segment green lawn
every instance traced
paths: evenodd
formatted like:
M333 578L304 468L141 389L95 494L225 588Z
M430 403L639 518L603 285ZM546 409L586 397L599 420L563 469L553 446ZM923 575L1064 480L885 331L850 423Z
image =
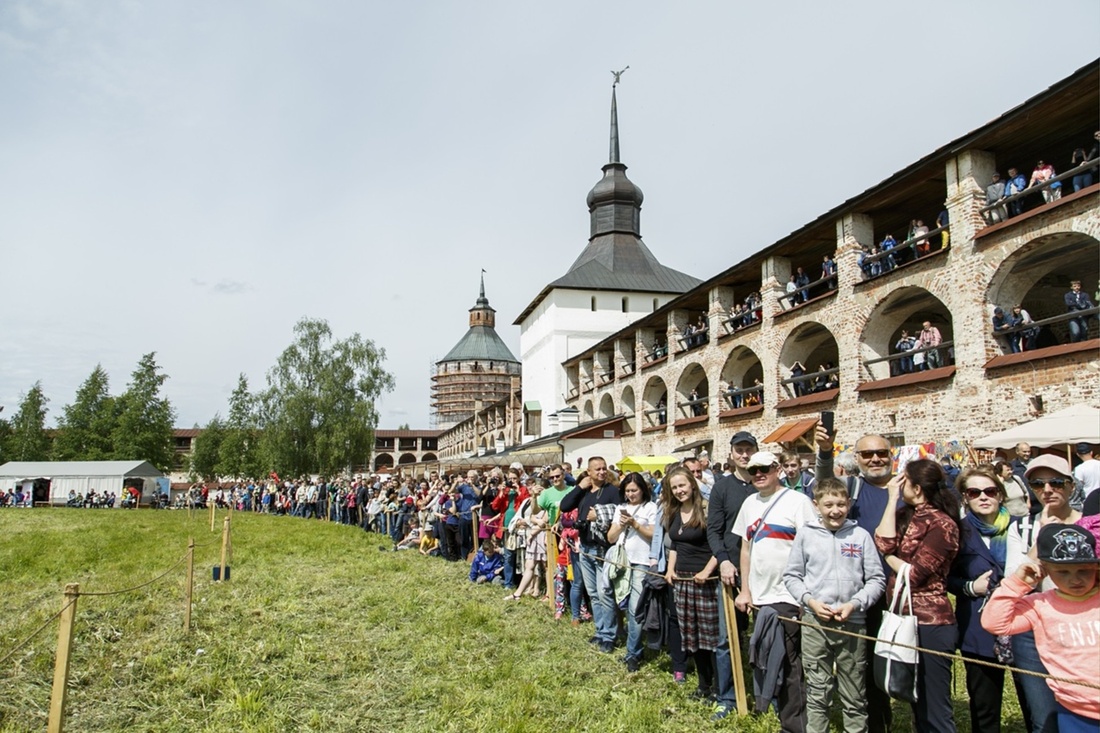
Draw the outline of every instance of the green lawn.
M79 599L66 728L72 731L488 731L686 731L701 727L764 733L779 730L774 716L710 724L710 710L672 683L665 656L629 676L615 657L602 655L585 643L592 629L554 621L547 607L533 602L507 603L499 589L474 586L465 581L464 568L410 553L378 552L379 539L355 529L311 521L235 513L231 583L209 581L220 550L217 543L197 550L193 632L182 633L184 572L182 566L161 581L134 593ZM209 515L170 511L50 510L0 511L0 597L6 599L0 629L0 657L6 654L60 607L64 583L79 582L83 591L103 591L137 585L165 571L183 555L190 532L199 544L219 539L209 531ZM45 730L57 633L56 621L0 668L0 732ZM962 665L957 665L958 729L968 731ZM1023 729L1013 694L1005 715L1006 730ZM899 730L906 730L907 708L897 704Z

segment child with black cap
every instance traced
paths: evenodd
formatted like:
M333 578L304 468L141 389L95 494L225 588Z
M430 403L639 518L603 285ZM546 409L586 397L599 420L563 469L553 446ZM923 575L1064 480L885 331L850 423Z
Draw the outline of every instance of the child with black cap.
M1029 630L1034 631L1039 657L1052 676L1100 685L1100 667L1097 663L1097 646L1100 641L1100 561L1096 553L1096 539L1091 533L1075 525L1051 523L1041 527L1036 545L1040 566L1026 561L992 593L980 619L984 629L994 634L1018 634ZM1100 698L1094 688L1052 679L1047 681L1058 705L1057 716L1060 733L1095 732L1100 729ZM1056 586L1053 590L1037 593L1031 591L1045 575Z

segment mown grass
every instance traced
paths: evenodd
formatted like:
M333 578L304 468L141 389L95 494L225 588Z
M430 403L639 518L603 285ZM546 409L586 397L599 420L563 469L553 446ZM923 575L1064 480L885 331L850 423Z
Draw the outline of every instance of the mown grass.
M762 733L779 730L775 716L709 723L711 709L688 698L690 689L673 685L665 657L628 676L615 657L600 654L585 643L592 629L555 622L545 604L503 602L503 591L466 583L465 568L410 553L378 552L378 536L319 522L238 513L234 515L232 577L228 584L211 583L211 568L218 560L220 532L210 534L208 515L179 512L62 510L0 511L0 592L6 610L0 622L0 657L60 608L64 583L79 582L84 592L137 586L179 561L192 532L198 543L215 542L197 550L193 631L182 634L184 567L153 585L130 594L79 599L66 728L73 731L500 731L682 731L705 727ZM56 621L0 668L0 733L45 729L57 632ZM956 707L961 731L969 730L960 665ZM1022 729L1014 700L1006 704L1005 730ZM907 708L896 704L898 730L908 728Z

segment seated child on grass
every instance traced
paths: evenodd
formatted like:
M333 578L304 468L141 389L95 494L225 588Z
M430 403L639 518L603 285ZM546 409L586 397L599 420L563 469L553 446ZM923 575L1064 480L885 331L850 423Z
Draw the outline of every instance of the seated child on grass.
M503 556L498 553L495 540L487 539L477 553L472 563L469 575L469 580L478 584L489 583L503 585Z
M419 553L425 556L436 556L440 555L439 542L435 535L435 531L430 524L427 529L422 532L421 538L419 544ZM441 526L436 523L436 527Z
M410 518L408 531L404 538L396 545L395 550L406 550L419 547L421 543L422 531L417 518Z
M1100 635L1100 562L1096 553L1096 539L1091 533L1075 525L1048 524L1040 530L1036 543L1039 566L1026 561L993 592L982 613L981 625L992 634L1017 634L1033 630L1040 659L1051 676L1100 685L1100 666L1097 659L1097 646ZM1057 705L1057 720L1060 733L1094 732L1100 729L1100 698L1094 689L1051 679L1046 682L1053 692ZM1044 576L1051 580L1056 589L1038 593L1031 592Z
M838 689L842 707L844 730L849 732L867 730L866 657L865 640L828 631L834 629L866 634L866 611L885 593L885 575L872 535L848 518L850 503L846 483L829 477L813 487L813 502L820 517L806 523L796 535L783 579L788 591L808 612L802 614L803 620L817 626L802 626L801 642L806 694L807 731L829 731L829 710L834 690Z

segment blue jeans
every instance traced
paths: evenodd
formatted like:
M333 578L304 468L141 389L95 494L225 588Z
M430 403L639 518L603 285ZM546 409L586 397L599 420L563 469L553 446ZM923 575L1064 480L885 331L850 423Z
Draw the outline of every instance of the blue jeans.
M1031 713L1031 733L1052 733L1057 730L1056 717L1056 705L1053 694L1044 679L1030 675L1019 675L1019 685L1023 691ZM1016 667L1026 670L1047 673L1046 669L1039 657L1035 644L1034 633L1030 631L1011 637L1011 645Z
M591 603L595 629L595 636L602 642L614 643L616 637L617 627L616 618L617 610L612 588L607 584L605 576L600 572L605 549L596 545L587 545L582 543L579 561L584 587L588 592Z
M644 646L642 638L642 625L635 619L643 589L642 587L645 576L645 572L649 570L648 564L632 564L630 591L627 610L627 630L626 653L627 659L642 660Z
M571 562L573 573L573 579L570 584L570 601L572 620L580 620L582 615L583 597L585 592L581 570L579 553L573 552L571 558Z
M1088 328L1086 318L1075 318L1068 321L1070 336L1070 341L1074 343L1083 341L1087 338Z
M716 703L727 710L733 710L736 706L736 697L733 683L731 654L724 612L725 594L722 588L719 588L718 597L719 630L718 643L715 653L716 669Z
M1072 179L1073 188L1075 193L1084 188L1091 186L1093 181L1091 172L1086 172L1086 173L1075 175Z
M515 551L504 548L501 551L503 559L503 583L506 588L515 588L514 578L515 574Z
M1060 704L1057 704L1057 715L1058 729L1059 733L1094 733L1100 729L1100 721L1093 720L1072 712L1064 707Z

